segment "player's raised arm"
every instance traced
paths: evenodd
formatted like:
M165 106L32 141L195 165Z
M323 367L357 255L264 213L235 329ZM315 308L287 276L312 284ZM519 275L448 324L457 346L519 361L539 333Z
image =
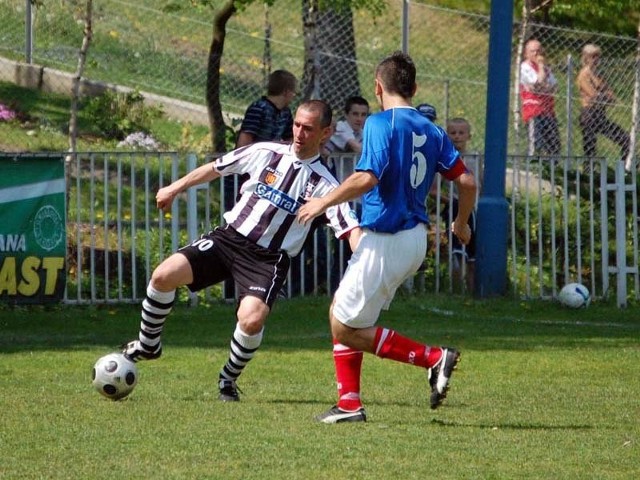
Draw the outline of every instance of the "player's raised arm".
M176 195L193 186L212 181L221 175L215 169L213 163L208 163L197 168L169 185L158 190L156 196L157 208L164 210L170 207Z

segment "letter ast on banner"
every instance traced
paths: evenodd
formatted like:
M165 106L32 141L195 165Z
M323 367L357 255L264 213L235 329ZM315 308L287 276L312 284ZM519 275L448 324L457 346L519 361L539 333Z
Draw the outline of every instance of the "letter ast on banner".
M31 157L10 155L0 157L0 301L7 303L47 303L60 301L63 297L66 280L65 258L66 252L64 160L61 156Z

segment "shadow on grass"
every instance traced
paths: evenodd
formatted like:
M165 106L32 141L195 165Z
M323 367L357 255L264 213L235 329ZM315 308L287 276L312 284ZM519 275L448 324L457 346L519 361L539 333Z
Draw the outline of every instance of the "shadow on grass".
M574 424L560 425L526 423L484 423L480 422L476 423L470 423L450 421L436 419L432 419L431 424L443 427L451 427L458 428L463 427L496 430L590 430L594 428L593 426L584 424L578 425Z
M378 324L396 330L401 334L433 344L455 345L463 350L485 351L490 350L533 351L541 348L562 349L582 348L607 349L636 346L640 331L640 316L637 309L621 310L603 305L593 306L586 310L568 310L549 303L529 304L505 300L478 302L467 299L454 299L435 296L395 300L390 311L384 312ZM138 305L19 307L0 306L0 354L24 351L81 349L98 347L113 348L137 337L141 309ZM267 322L262 349L286 353L304 350L328 350L331 344L327 316L330 299L326 297L308 297L278 302ZM235 305L213 304L193 308L177 306L167 319L163 339L166 348L227 348L235 326Z

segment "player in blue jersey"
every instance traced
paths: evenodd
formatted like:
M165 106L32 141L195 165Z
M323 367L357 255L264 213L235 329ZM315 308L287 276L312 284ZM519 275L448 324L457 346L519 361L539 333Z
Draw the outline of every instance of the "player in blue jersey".
M332 206L362 196L362 235L334 297L330 312L330 322L339 399L336 405L315 419L325 423L367 421L360 395L360 379L363 352L425 368L429 379L431 408L437 408L446 396L452 373L459 359L459 352L453 348L429 346L401 335L390 329L375 326L381 310L388 308L398 287L420 267L427 250L427 217L425 201L435 174L439 173L456 184L459 194L459 208L451 228L454 234L464 243L469 242L470 232L467 221L475 201L476 186L473 175L469 172L443 129L424 118L410 103L416 89L416 69L411 57L396 51L377 66L375 74L375 93L383 111L369 117L365 125L362 153L355 172L339 187L322 198L310 198L298 211L298 221L306 224Z
M177 288L185 285L192 291L197 291L225 280L233 279L238 292L237 323L231 340L229 357L219 374L219 400L236 402L239 398L236 381L261 344L266 320L289 271L291 257L299 253L311 229L296 222L297 211L306 198L325 195L338 186L338 182L321 160L319 153L320 145L331 135L331 110L325 102L312 100L303 103L297 108L293 129L294 138L291 144L276 142L260 142L234 150L210 163L201 166L157 192L157 208L169 209L176 196L190 187L232 174L247 176L235 206L224 214L226 224L207 233L164 260L154 271L143 301L138 339L131 341L123 347L123 353L133 361L156 359L162 354L161 336L166 319L172 308ZM326 211L326 218L338 238L349 237L354 243L360 232L356 216L347 202Z

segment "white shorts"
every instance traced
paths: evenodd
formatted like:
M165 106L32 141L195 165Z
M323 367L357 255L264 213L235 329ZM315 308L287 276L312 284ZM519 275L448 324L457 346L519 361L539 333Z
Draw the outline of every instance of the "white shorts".
M397 289L405 280L416 272L423 262L427 251L427 228L425 224L420 224L410 230L405 230L395 234L377 233L365 229L358 245L350 260L344 275L334 296L333 315L342 323L353 328L364 328L372 326L376 323L381 311L388 309Z

